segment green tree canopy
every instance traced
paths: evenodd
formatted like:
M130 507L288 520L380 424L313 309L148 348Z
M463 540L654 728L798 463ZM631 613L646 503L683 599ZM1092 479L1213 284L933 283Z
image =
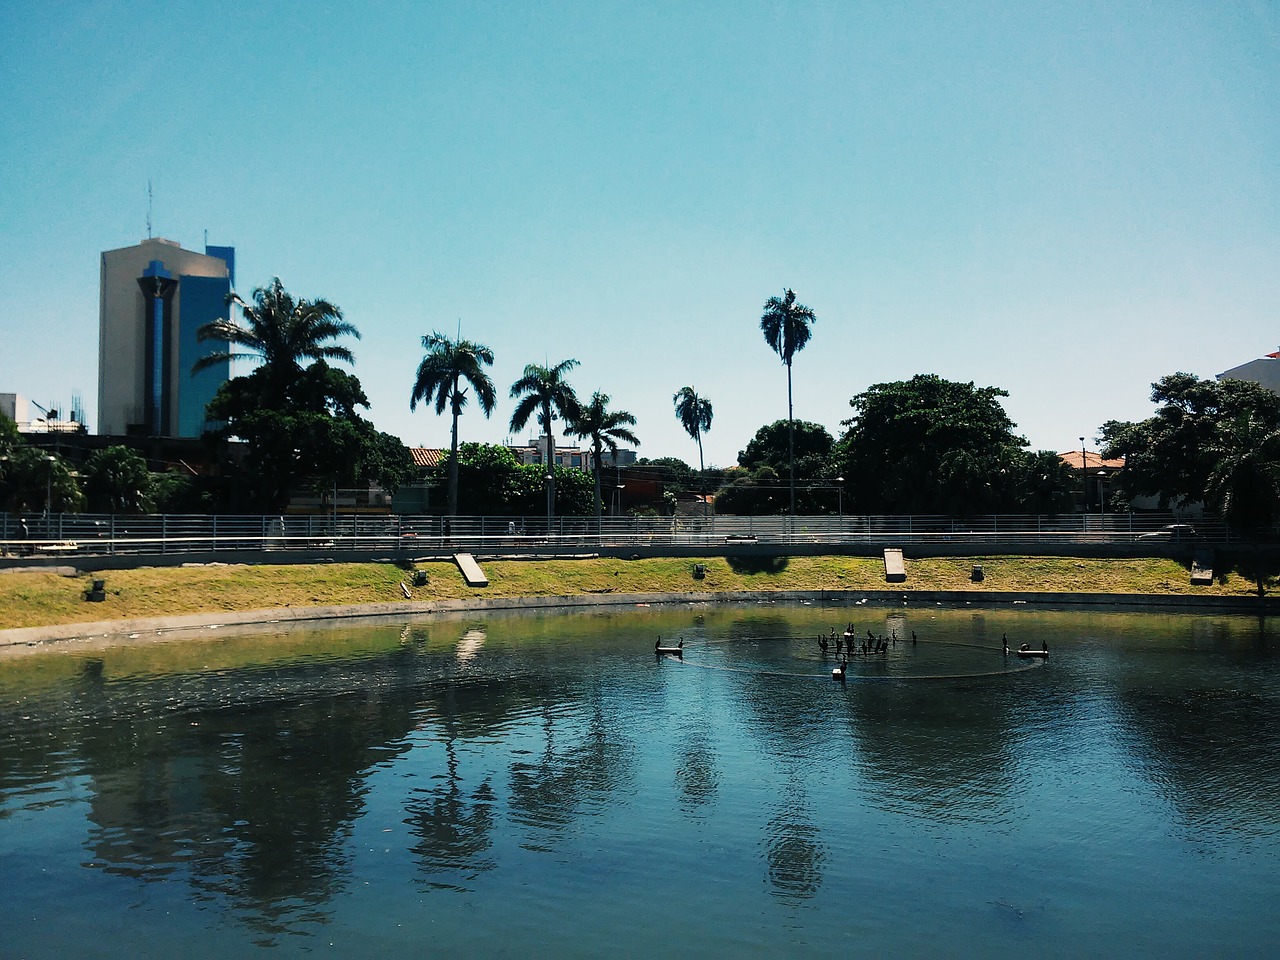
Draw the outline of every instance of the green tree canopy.
M610 396L596 390L589 402L579 408L577 416L569 426L567 433L581 439L589 439L591 444L594 483L595 513L598 518L601 512L601 473L603 465L603 450L607 450L616 457L619 442L637 446L641 443L630 428L636 424L635 416L626 411L609 410Z
M437 331L422 337L422 345L426 353L419 365L410 399L411 412L423 400L434 400L436 415L442 415L448 405L451 417L451 436L448 478L448 513L456 516L458 509L458 420L468 400L468 385L475 396L485 417L490 416L496 403L495 387L484 368L493 365L494 355L490 347L463 339L453 340Z
M738 453L738 464L751 472L767 465L780 476L788 473L790 457L790 426L794 428L794 450L797 480L810 480L826 477L834 441L826 428L819 424L805 421L779 420L759 428L744 450Z
M459 510L463 515L522 516L536 513L544 497L547 485L545 468L540 464L521 464L507 447L489 444L461 443L458 450ZM568 516L586 516L592 513L592 479L585 471L557 467L553 469L556 486L556 513Z
M577 359L566 359L553 366L527 364L521 376L510 388L510 398L518 400L510 422L510 429L514 432L522 431L534 417L548 440L544 463L554 465L554 422L557 418L571 424L578 415L579 404L575 391L566 378L567 373L579 365ZM547 510L549 516L554 515L556 498L555 485L556 472L551 470L552 479L547 488Z
M10 455L15 448L22 444L22 438L15 422L3 414L0 414L0 457Z
M811 327L817 320L813 310L798 302L793 291L787 287L782 297L771 297L766 301L761 319L761 329L767 343L780 356L787 373L788 423L794 424L792 382L792 370L794 355L805 347L811 336ZM793 430L789 430L789 448L788 465L790 509L795 514L795 489L796 477Z
M82 471L82 482L88 508L91 512L114 513L147 513L154 508L155 483L145 460L139 453L125 446L114 445L95 452L87 460Z
M247 444L248 454L242 462L224 455L224 469L228 479L221 508L272 510L281 508L295 489L327 489L334 483L346 485L374 482L393 492L415 473L408 449L395 437L376 430L373 425L356 412L369 404L358 378L318 360L296 373L284 391L265 366L224 383L207 408L208 418L225 424L212 435L221 442L237 436Z
M1031 509L1032 502L1041 503L1062 495L1069 486L1061 469L1034 471L1045 466L1045 454L1025 452L1026 439L1017 435L999 400L1009 394L1001 389L945 380L935 375L918 375L907 381L876 384L849 401L855 415L841 425L848 427L832 458L844 478L854 509L870 513L937 513L955 515Z
M10 447L5 460L0 461L0 508L11 512L30 513L43 512L46 506L53 512L79 512L83 503L83 497L75 476L67 462L61 457L19 442Z
M710 430L714 414L711 402L698 394L692 386L684 386L673 397L675 415L688 435L697 442L699 455L700 473L705 473L702 445L702 435Z
M649 467L656 468L661 473L663 481L680 490L691 489L697 485L697 475L690 465L681 459L673 457L662 457L660 458L641 458L636 461L636 467Z
M1118 479L1126 496L1157 496L1163 504L1201 502L1218 511L1241 533L1257 533L1280 520L1280 397L1254 382L1235 380L1202 380L1192 374L1174 373L1153 384L1151 397L1158 407L1154 416L1137 423L1110 421L1102 429L1104 456L1125 458L1125 467Z
M360 334L354 325L344 320L340 309L324 299L311 300L297 299L287 292L277 276L267 286L254 289L251 304L233 293L227 300L241 307L245 326L223 317L197 329L197 339L224 341L229 347L202 357L192 366L194 372L231 360L246 359L259 361L265 399L274 407L282 405L303 370L302 361L339 360L354 364L354 357L349 349L331 342L347 335L360 340Z

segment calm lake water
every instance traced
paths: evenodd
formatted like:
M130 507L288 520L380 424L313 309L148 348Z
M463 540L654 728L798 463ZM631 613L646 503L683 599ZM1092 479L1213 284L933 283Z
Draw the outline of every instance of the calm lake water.
M1038 610L753 605L404 621L390 625L262 632L0 659L0 957L473 956L522 957L667 956L1277 956L1280 915L1274 904L1280 847L1280 639L1267 624L1245 617ZM850 665L847 684L834 683L814 637L852 620L860 632L920 638ZM1051 649L1046 666L1001 656L1000 635ZM684 662L653 656L656 636L685 642Z

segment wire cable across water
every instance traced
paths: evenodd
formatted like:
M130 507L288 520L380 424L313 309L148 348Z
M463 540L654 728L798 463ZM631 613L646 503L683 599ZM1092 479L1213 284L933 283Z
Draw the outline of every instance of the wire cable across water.
M886 669L891 663L900 668L903 664L902 651L913 657L934 648L944 647L950 650L971 650L987 655L1002 656L1002 648L957 641L933 640L923 643L900 640L897 645L881 653L858 654L848 659L844 682L897 682L970 680L1015 675L1043 667L1048 659L1038 659L1022 662L1012 653L1004 654L1005 665L998 669L960 672L906 673L867 673L866 669ZM815 670L825 666L826 673L772 668L765 664L752 665L708 662L688 659L689 653L704 648L744 643L816 643L815 637L779 636L754 636L717 638L699 637L690 642L685 638L667 639L665 643L681 642L684 655L662 654L663 658L682 665L706 670L774 677L832 681L831 668L840 662L840 658L791 656L792 660L807 660L814 663Z

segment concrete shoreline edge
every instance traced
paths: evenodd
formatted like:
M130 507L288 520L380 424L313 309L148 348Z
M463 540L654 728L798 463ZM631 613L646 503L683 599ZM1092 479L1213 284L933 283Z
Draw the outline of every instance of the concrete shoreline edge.
M854 603L861 600L904 607L920 603L993 607L1020 605L1053 606L1111 606L1172 611L1267 614L1273 612L1272 600L1253 597L1198 597L1189 595L1155 594L941 591L906 591L900 590L801 590L610 594L485 598L277 608L246 611L219 611L163 617L74 623L0 630L0 648L57 646L82 641L118 641L128 639L143 641L159 635L192 634L212 629L275 624L295 624L441 614L697 604L701 605L760 602Z

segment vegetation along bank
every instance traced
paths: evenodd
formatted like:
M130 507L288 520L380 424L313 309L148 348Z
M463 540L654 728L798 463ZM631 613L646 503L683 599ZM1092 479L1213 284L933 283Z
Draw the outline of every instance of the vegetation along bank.
M488 598L553 597L619 594L712 593L795 591L951 591L975 596L1013 592L1063 595L1112 594L1248 600L1256 595L1256 585L1234 569L1217 570L1212 584L1192 587L1188 566L1168 558L944 557L906 561L906 583L887 585L881 559L843 556L798 557L523 560L485 561L488 587L468 588L453 563L339 563L284 565L214 565L172 568L142 568L66 576L44 570L0 574L0 629L225 612L405 602L406 589L414 602ZM84 599L94 579L105 579L105 598L99 603ZM983 580L972 580L974 564L982 564ZM702 577L694 577L695 566L702 566Z

